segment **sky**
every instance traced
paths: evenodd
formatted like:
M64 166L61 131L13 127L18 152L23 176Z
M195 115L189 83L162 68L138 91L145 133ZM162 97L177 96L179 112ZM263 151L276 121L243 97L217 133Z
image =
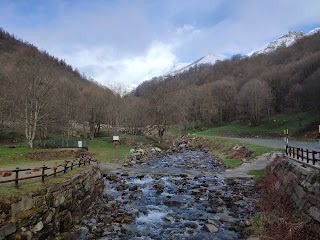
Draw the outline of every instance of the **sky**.
M167 73L178 63L189 63L209 53L231 56L235 54L246 54L280 37L289 31L300 31L307 32L320 26L320 0L314 0L0 0L0 27L19 38L23 39L54 56L64 60L85 75L104 85L112 87L127 86L134 86L142 82Z

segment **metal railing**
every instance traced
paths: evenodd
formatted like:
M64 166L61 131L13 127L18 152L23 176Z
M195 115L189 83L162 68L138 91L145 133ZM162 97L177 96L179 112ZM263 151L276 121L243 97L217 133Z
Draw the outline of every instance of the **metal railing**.
M46 177L55 176L60 173L66 173L68 169L71 170L76 166L80 167L89 164L89 166L92 162L96 163L98 161L93 160L89 157L84 158L81 158L76 160L66 161L64 163L60 164L59 165L55 164L51 167L44 165L40 167L37 167L21 169L18 167L14 168L16 169L10 170L0 171L0 176L5 177L10 177L12 178L11 179L0 181L0 184L12 182L15 182L15 188L18 189L19 187L19 181L31 179L36 178L41 178L42 183L44 183ZM19 176L21 172L29 172L27 173L36 172L41 172L41 174L35 175L34 176L22 177ZM50 172L52 173L45 172L48 170L52 171ZM10 176L14 175L14 179Z
M297 160L308 163L309 164L316 165L320 166L320 153L319 151L311 150L300 148L293 147L289 146L286 146L285 152L286 156L288 156Z

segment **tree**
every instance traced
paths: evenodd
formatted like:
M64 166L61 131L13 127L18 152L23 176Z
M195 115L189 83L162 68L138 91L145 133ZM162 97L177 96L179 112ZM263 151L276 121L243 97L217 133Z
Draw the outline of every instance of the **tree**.
M261 116L262 116L263 112L267 110L268 106L271 102L272 99L271 90L267 83L257 79L253 79L245 84L241 89L239 93L238 100L238 108L241 112L246 113L250 115L251 125L257 125Z
M52 92L54 84L53 80L53 72L47 62L32 53L30 56L25 58L22 66L20 78L24 91L24 101L25 123L25 134L29 147L33 149L33 141L34 141L38 124L43 120L45 116L46 108L48 106L50 94Z

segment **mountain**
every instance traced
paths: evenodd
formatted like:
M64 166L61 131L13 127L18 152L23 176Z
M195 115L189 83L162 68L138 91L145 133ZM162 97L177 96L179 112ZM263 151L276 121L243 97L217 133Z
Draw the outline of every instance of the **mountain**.
M320 32L320 28L315 28L307 33L299 32L293 32L289 31L288 33L277 39L268 44L265 45L259 49L251 52L246 55L248 56L252 56L260 54L264 54L275 51L278 47L283 46L288 47L295 43L298 40L306 36L310 36L319 32Z
M212 54L210 53L205 56L202 57L191 63L179 63L175 65L167 75L169 75L174 76L174 75L182 73L189 70L191 68L201 64L208 64L213 65L218 61L222 61L226 59L227 59L227 57L221 54Z

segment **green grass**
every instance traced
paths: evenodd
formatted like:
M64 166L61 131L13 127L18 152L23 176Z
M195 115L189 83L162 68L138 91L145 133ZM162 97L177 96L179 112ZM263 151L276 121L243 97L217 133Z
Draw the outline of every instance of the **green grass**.
M129 152L132 147L127 145L123 145L121 144L118 146L113 145L110 140L111 139L95 139L93 140L88 140L88 143L89 151L93 153L93 158L96 159L109 162L116 162L125 157Z
M220 136L209 135L209 133L207 132L203 133L203 132L199 133L194 135L201 137L204 137L214 142L219 143L218 145L222 146L221 149L216 149L219 150L226 150L231 148L238 144L240 145L244 145L245 146L257 156L262 155L262 154L274 151L278 151L281 149L277 148L269 147L256 145L243 142L236 140L231 140L219 137Z
M202 131L196 130L191 130L187 131L191 134L196 133L211 135L230 135L235 136L239 135L260 136L279 136L283 134L284 129L289 129L289 134L291 135L299 133L300 131L309 127L313 122L319 121L319 117L313 113L302 113L298 114L283 114L274 116L269 119L262 119L258 126L251 126L246 122L241 121L237 121L223 125L215 125L208 128ZM314 129L315 131L318 129Z
M118 146L112 145L112 137L103 137L88 141L89 152L94 154L93 158L96 159L107 162L117 163L127 155L128 155L130 150L136 145L147 145L153 143L152 141L142 136L121 135L119 140L123 142ZM51 166L55 162L59 163L59 159L43 161L28 159L27 154L42 151L59 151L59 149L31 149L20 147L22 148L9 148L2 146L0 148L0 167L6 167L26 165L24 166L44 165ZM19 189L14 189L14 183L1 184L0 191L0 196L6 196L15 197L22 196L29 192L38 190L50 184L58 183L71 176L82 171L90 166L86 167L76 168L72 171L66 173L68 174L60 174L55 177L49 177L42 185L40 178L19 182ZM131 143L132 145L126 144Z
M248 174L253 175L256 182L257 182L261 181L263 177L264 177L266 173L265 169L260 169L256 170L250 170L248 173Z
M41 178L36 178L29 180L23 181L19 181L19 189L15 189L14 187L14 183L11 183L1 184L0 191L0 199L11 197L9 198L20 198L20 197L25 195L30 192L35 191L42 190L40 189L46 188L53 184L61 183L67 179L71 178L76 174L78 174L82 172L87 169L91 168L91 166L83 166L79 167L75 167L72 171L67 171L66 175L62 173L56 175L56 177L51 176L47 178L46 178L44 183L41 182Z
M242 160L236 159L222 159L223 164L226 165L227 168L235 168L239 166L243 163Z
M242 160L236 159L228 159L228 155L233 152L232 148L236 145L241 145L247 147L248 150L253 152L254 156L259 156L265 153L268 153L274 151L282 151L283 149L268 147L251 144L243 142L236 140L231 140L219 137L220 136L210 135L212 133L206 132L202 132L195 134L196 135L194 136L203 137L211 141L212 143L211 149L213 149L209 152L213 155L218 156L228 168L234 168L239 166L243 163Z
M121 144L119 145L113 145L112 141L112 137L104 137L92 140L88 140L87 143L88 142L89 151L93 153L94 155L93 157L96 159L108 162L117 163L127 155L129 154L130 149L131 149L136 145L146 145L151 144L154 142L150 140L143 136L129 135L120 135L120 140ZM129 142L134 144L134 146L128 144Z
M20 147L10 148L5 146L1 146L0 144L0 155L3 156L14 154L22 154L34 152L37 150L34 149L30 149L26 147Z

